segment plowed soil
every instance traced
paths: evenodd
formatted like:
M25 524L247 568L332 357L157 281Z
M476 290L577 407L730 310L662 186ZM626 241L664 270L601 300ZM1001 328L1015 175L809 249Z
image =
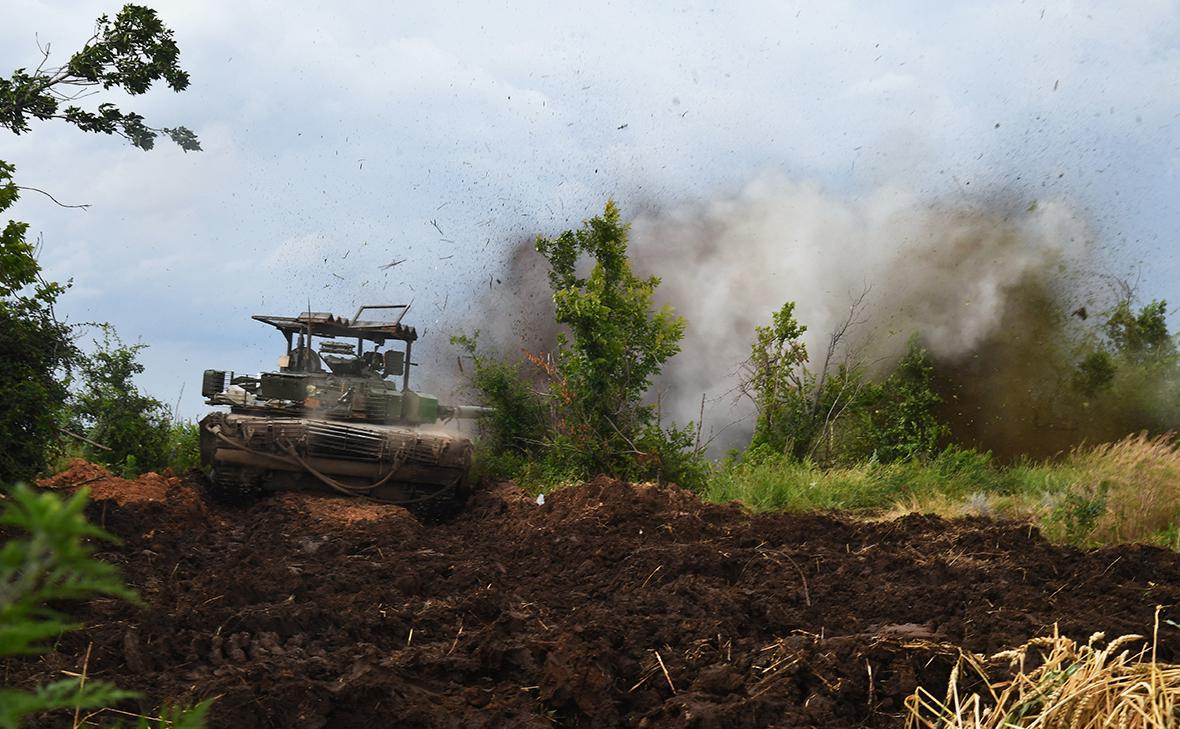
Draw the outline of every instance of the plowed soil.
M198 483L153 474L131 482L97 476L90 515L124 541L99 555L117 564L145 601L143 608L101 598L71 609L87 627L64 638L49 656L5 663L8 684L26 685L78 670L90 644L89 674L144 693L142 707L216 696L212 727L258 727L899 727L904 699L917 685L943 686L959 650L997 652L1054 629L1083 640L1099 629L1110 636L1151 631L1155 606L1180 602L1180 558L1171 552L1140 546L1084 551L1050 545L1030 526L918 516L874 524L821 515L751 516L735 505L710 505L679 489L600 480L554 492L541 507L507 484L485 486L456 521L424 526L399 507L287 494L234 510L208 504ZM1180 650L1180 632L1165 624L1160 633L1160 657L1169 660ZM80 465L49 485L61 487L95 477Z

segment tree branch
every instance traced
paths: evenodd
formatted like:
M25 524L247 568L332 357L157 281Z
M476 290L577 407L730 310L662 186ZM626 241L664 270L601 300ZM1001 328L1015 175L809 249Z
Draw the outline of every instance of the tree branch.
M46 191L33 187L16 185L15 188L19 190L27 190L37 192L47 197L59 206L64 208L79 209L87 210L91 204L66 204L59 201L52 195Z

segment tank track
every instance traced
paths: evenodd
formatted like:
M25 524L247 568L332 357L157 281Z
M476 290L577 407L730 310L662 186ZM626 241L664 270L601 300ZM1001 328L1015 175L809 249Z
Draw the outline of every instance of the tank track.
M245 505L255 502L262 494L261 473L238 466L223 464L219 464L213 470L208 480L207 490L212 498L218 502L236 505Z
M465 475L458 483L443 490L433 497L421 502L406 505L407 509L420 519L426 521L447 521L460 513L465 505L471 493L469 478Z

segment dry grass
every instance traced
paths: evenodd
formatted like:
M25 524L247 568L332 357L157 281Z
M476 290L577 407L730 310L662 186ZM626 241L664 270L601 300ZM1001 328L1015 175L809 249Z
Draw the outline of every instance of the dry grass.
M1095 520L1084 541L1095 543L1115 543L1147 540L1152 536L1173 528L1180 516L1180 452L1173 433L1151 438L1141 434L1115 442L1071 453L1067 464L1076 474L1077 481L1070 490L1084 497L1104 501L1105 509Z
M1104 726L1132 729L1160 729L1177 726L1180 721L1180 666L1156 662L1155 639L1147 646L1141 636L1122 636L1099 648L1105 636L1096 633L1085 646L1055 634L1051 637L1035 639L1017 649L986 657L964 654L952 672L944 699L940 699L921 687L906 700L908 729L1097 729ZM962 684L982 685L982 691L971 691ZM1130 649L1136 644L1143 645L1137 652ZM1157 610L1156 633L1159 623Z
M1174 433L1151 437L1141 433L1112 443L1076 448L1060 461L1010 467L1000 489L979 489L963 494L961 488L924 489L895 498L891 508L880 513L886 519L913 512L934 513L947 518L976 515L1029 521L1038 524L1049 539L1088 546L1135 542L1153 543L1180 549L1180 446Z

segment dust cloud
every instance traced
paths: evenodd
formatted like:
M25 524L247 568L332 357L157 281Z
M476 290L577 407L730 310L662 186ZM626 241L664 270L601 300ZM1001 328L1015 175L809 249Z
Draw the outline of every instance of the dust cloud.
M681 422L698 419L701 394L707 395L706 432L729 428L718 440L722 446L741 445L751 428L750 405L735 400L736 371L748 353L756 325L769 323L771 313L787 301L796 301L796 318L809 328L804 339L814 363L826 353L832 333L852 320L836 356L849 356L873 371L884 371L902 355L915 335L938 362L980 374L969 365L998 340L1036 330L1044 342L1047 316L1056 348L1071 323L1058 314L1080 287L1077 273L1091 253L1091 237L1083 220L1062 203L1004 199L1001 195L931 199L908 190L888 186L856 199L828 194L819 185L772 176L757 180L729 199L641 216L632 225L632 250L637 269L662 276L659 296L688 319L682 353L667 365L661 384L669 418ZM943 383L962 408L958 382ZM1014 353L1035 365L1039 354L1022 350ZM1026 363L1004 360L1006 370L1018 370ZM1038 306L1022 305L1031 295Z
M887 372L916 337L934 359L943 412L956 442L991 450L1001 457L1051 455L1081 442L1097 442L1153 425L1141 406L1111 400L1087 402L1069 389L1079 342L1094 330L1095 320L1070 315L1084 305L1097 312L1113 302L1094 272L1095 241L1084 217L1062 201L1020 199L1001 193L932 197L898 187L884 187L859 197L836 196L816 184L765 175L731 197L676 208L644 210L632 222L630 251L637 274L661 276L657 302L670 304L688 321L681 353L668 362L652 393L665 423L698 421L704 395L704 434L714 455L746 444L753 426L752 405L737 396L738 374L758 327L788 300L796 302L796 318L809 328L804 338L815 367L823 358L833 332L851 322L835 353L878 375ZM486 340L505 356L550 350L555 330L544 262L523 239L513 250L503 274L514 317L509 327Z

